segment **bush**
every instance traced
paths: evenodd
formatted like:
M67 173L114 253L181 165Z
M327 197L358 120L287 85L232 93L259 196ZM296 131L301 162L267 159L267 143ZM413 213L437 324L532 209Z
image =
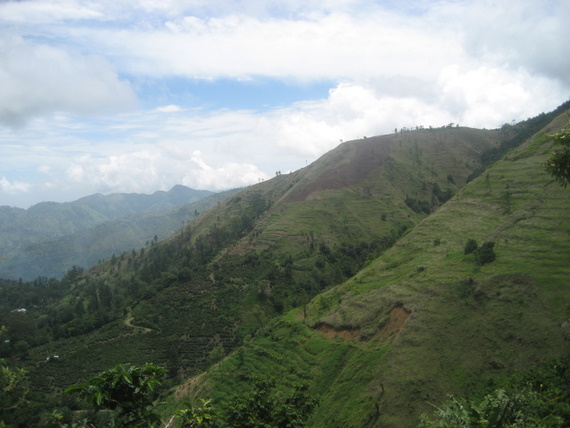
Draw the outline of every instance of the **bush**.
M309 393L307 384L296 384L288 391L281 385L276 385L275 381L268 378L260 378L255 381L255 387L251 392L239 395L235 394L225 410L226 427L288 427L292 428L305 426L305 421L317 405L317 400Z
M143 366L137 366L130 364L120 364L98 375L82 384L73 385L66 390L67 393L77 393L95 408L105 408L116 412L117 416L116 427L149 426L153 423L160 421L160 419L154 410L154 391L166 373L166 369L148 363Z
M481 245L481 247L478 247L477 242L473 239L469 239L465 245L464 250L465 255L474 253L478 264L481 265L492 262L496 259L496 255L494 249L495 242L491 241L488 241Z
M548 159L544 164L545 170L565 188L566 188L570 180L570 127L567 127L558 133L549 136L554 142L555 146L557 146L557 150L553 151Z
M459 399L452 397L438 409L433 416L423 414L418 428L476 427L494 427L498 428L521 427L550 427L554 428L563 426L563 420L560 416L551 414L548 404L544 397L540 394L527 388L522 390L508 391L501 389L487 395L479 402L463 399Z
M424 200L418 200L414 198L407 197L405 200L406 205L415 212L419 214L430 214L431 210L431 206L429 202Z
M473 253L477 251L478 247L477 242L473 239L469 239L471 240L468 240L464 248L464 253L465 255Z
M483 244L476 252L477 256L477 260L478 264L482 265L484 264L493 262L495 260L496 256L494 249L495 242L489 241Z
M480 398L456 398L452 396L444 403L436 407L436 411L430 415L423 414L418 428L480 427L497 428L533 427L552 428L570 426L570 392L567 387L570 379L570 360L566 359L546 361L524 373L518 373L509 378L504 386Z

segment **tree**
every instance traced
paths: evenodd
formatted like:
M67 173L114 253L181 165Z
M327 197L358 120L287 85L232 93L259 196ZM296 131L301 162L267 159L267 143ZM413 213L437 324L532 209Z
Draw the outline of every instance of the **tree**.
M4 359L0 359L0 414L4 416L8 411L16 409L20 404L24 402L28 389L26 378L26 371L23 369L9 367ZM8 331L4 326L0 326L0 339ZM0 418L0 426L4 426L3 422Z
M62 283L66 283L69 284L74 282L84 273L84 269L83 268L79 266L73 265L71 269L68 270L65 274L62 279Z
M489 241L481 245L481 247L476 251L477 259L478 264L482 265L484 264L493 262L495 260L496 256L494 249L495 242Z
M130 364L120 364L108 370L103 372L81 384L72 386L67 389L66 393L77 393L95 408L107 408L117 413L117 419L113 426L118 427L149 427L161 420L154 411L153 404L154 397L153 392L160 384L160 380L166 373L166 369L148 363L142 366L138 366Z
M565 188L566 188L570 180L570 126L567 126L565 129L555 134L549 136L557 149L553 151L547 161L543 164L546 171Z
M464 248L464 253L465 255L473 253L477 251L478 247L477 241L473 239L469 239L466 244Z
M305 421L312 412L317 404L317 400L308 392L308 385L304 384L294 385L292 392L287 393L281 388L277 388L273 380L266 378L256 379L255 388L249 393L234 396L225 411L226 423L229 427L249 428L282 427L292 428L305 426Z
M474 239L469 239L466 243L464 249L464 255L475 254L475 258L478 264L482 265L484 264L493 262L495 260L496 256L494 249L495 242L489 241L486 242L479 247Z

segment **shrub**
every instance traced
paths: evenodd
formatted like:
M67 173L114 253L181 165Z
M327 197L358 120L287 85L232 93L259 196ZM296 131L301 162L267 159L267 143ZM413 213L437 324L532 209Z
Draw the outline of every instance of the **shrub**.
M487 395L479 402L466 399L459 399L452 397L438 409L433 416L422 414L419 428L475 427L494 427L498 428L521 427L563 427L563 419L557 415L550 414L549 404L541 394L526 388L521 390L509 391L502 389L497 390Z
M406 205L415 212L419 214L423 213L426 214L430 214L431 210L431 206L428 201L422 200L418 200L414 198L407 197L405 200Z
M473 253L477 251L478 247L477 242L473 239L469 239L465 245L464 249L464 253L465 255Z
M160 420L154 409L153 401L155 397L153 393L156 387L160 385L160 381L166 372L164 368L147 363L143 366L137 366L130 364L120 364L81 384L73 385L66 390L67 393L77 393L95 408L104 408L112 410L117 413L116 427L147 426Z
M482 265L484 264L493 262L495 260L496 256L494 249L495 242L489 241L483 244L476 252L477 256L477 260L478 264Z

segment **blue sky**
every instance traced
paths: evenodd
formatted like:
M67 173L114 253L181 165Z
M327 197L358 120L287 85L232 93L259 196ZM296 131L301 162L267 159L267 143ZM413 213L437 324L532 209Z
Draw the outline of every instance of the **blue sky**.
M346 140L393 132L394 128L458 123L467 126L492 128L554 109L570 96L570 2L554 0L448 0L436 1L298 0L140 0L28 0L0 2L0 204L26 208L43 200L68 201L93 193L132 192L149 193L182 184L199 189L219 190L253 184L285 171L299 169Z
M128 79L136 85L139 98L144 108L150 108L166 103L181 105L188 107L197 106L210 110L225 109L252 109L264 111L288 105L304 99L319 99L326 98L334 81L314 81L306 83L288 80L255 76L246 81L223 78L213 80L197 79L190 79L178 76L155 79L147 79L137 80L137 76L129 76Z

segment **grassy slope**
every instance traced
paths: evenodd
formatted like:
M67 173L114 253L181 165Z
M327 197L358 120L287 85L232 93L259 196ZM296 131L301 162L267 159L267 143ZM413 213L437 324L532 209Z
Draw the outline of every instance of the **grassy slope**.
M190 382L191 395L212 396L222 401L230 394L247 388L247 376L271 373L279 378L303 378L311 381L313 391L320 396L321 404L311 420L311 426L357 426L408 427L413 425L419 413L431 410L429 402L437 404L449 393L461 395L477 393L499 381L509 373L568 352L570 333L561 326L569 318L570 234L570 194L548 178L540 166L550 145L538 136L507 156L470 184L439 210L424 220L393 247L350 280L318 296L304 309L294 311L266 328L259 338L252 340L203 376ZM465 242L472 238L481 243L488 240L496 241L497 260L490 265L476 266L472 255L462 255ZM567 124L567 115L558 118L545 131L553 131ZM397 318L404 319L407 310L410 316L398 325Z
M104 283L129 295L136 295L132 310L136 325L143 325L154 329L149 333L126 327L119 319L89 334L56 341L30 350L30 361L40 361L49 355L60 355L60 361L47 369L40 365L32 370L38 390L53 391L121 362L154 362L172 367L181 376L188 376L207 364L210 352L221 343L229 351L247 334L263 325L278 313L258 290L270 290L268 297L284 301L285 308L305 302L323 287L315 278L324 278L326 286L340 278L337 263L319 249L321 243L333 249L344 243L369 242L386 235L393 236L403 226L413 226L426 216L411 210L403 201L408 196L438 204L432 194L432 183L437 182L441 188L456 191L479 164L482 151L495 145L501 138L498 132L457 128L406 133L346 143L311 166L291 174L281 176L244 190L199 216L182 231L166 241L147 248L144 257L140 251L115 265L108 261L93 269L68 299L70 307L82 289L90 283ZM187 275L181 275L185 267L188 251L194 250L198 237L206 237L205 242L213 241L213 231L227 228L249 212L256 195L261 195L270 205L238 242L231 242L214 260ZM280 276L284 269L283 260L290 256L293 261L292 284ZM256 253L265 264L248 266L242 258ZM319 271L314 265L324 259L325 267ZM452 176L455 184L448 182L448 175Z
M350 240L386 236L398 224L414 224L426 216L412 211L404 203L406 195L438 205L437 201L432 201L432 187L435 182L443 189L448 189L454 192L463 186L467 177L480 163L481 152L495 146L501 138L498 132L460 128L423 131L369 138L365 140L347 142L328 153L312 165L288 176L279 176L264 185L274 187L274 205L265 218L260 221L253 233L255 239L251 245L237 247L237 252L242 248L248 251L278 246L286 251L302 249L307 236L311 231L317 240L321 239L328 244L335 245L344 240ZM454 184L447 181L448 176L453 177ZM252 241L249 235L246 240Z

